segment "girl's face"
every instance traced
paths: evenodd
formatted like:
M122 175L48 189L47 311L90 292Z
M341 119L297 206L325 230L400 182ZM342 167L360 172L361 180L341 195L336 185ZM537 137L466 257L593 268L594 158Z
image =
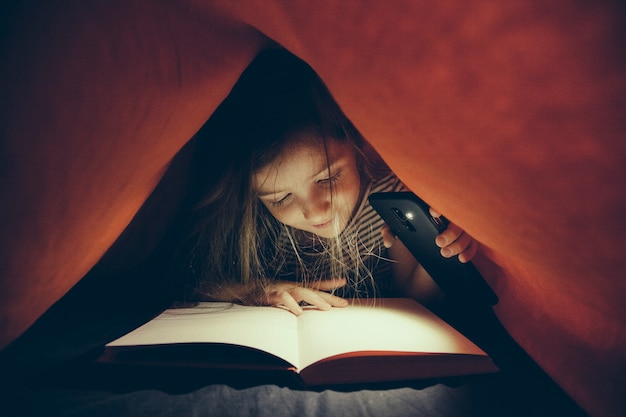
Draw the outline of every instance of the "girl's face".
M312 233L325 238L334 238L343 231L350 219L359 200L360 192L360 177L354 147L349 143L329 138L325 149L322 140L300 140L289 143L276 159L253 175L253 184L262 202L277 220L289 226Z

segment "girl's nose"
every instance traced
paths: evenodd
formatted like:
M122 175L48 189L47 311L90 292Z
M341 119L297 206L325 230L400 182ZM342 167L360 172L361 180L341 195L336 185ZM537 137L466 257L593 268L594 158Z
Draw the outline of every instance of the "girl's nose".
M326 189L321 192L313 193L305 204L303 205L302 210L303 215L306 220L320 221L327 221L331 206L330 194Z

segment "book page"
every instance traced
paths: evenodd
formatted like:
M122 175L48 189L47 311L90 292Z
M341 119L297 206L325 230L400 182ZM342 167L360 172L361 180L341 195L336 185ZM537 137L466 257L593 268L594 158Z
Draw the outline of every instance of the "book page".
M272 307L254 307L218 302L199 302L195 307L168 309L154 319L126 335L108 344L109 347L124 346L169 344L192 343L225 343L250 347L271 353L298 367L299 357L296 316L285 310Z
M483 351L452 327L424 307L410 299L378 299L373 306L355 304L344 308L335 308L329 311L306 310L299 318L300 357L301 369L321 359L343 353L361 351L385 351L487 355Z

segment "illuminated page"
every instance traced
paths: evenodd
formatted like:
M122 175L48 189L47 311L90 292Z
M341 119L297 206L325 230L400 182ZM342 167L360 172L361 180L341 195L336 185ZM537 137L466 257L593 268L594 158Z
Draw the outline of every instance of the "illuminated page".
M368 351L469 354L486 356L485 352L480 349L459 332L421 305L411 299L379 299L372 305L353 305L343 308L337 308L327 311L307 310L299 317L300 359L301 369L322 359L336 355L351 352Z
M296 316L285 310L271 307L254 307L218 302L200 302L195 307L168 309L154 319L126 335L108 344L109 347L196 343L222 343L245 346L268 352L275 355L297 367L299 354Z

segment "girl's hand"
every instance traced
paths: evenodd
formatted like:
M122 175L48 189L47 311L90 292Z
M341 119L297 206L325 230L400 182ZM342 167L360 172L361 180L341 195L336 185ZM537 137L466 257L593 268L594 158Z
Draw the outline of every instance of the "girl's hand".
M435 243L441 248L440 252L443 257L448 258L458 255L461 262L466 263L472 260L476 254L478 249L478 244L469 234L465 233L463 229L452 223L450 223L447 229L436 237ZM394 245L396 238L391 231L388 225L384 224L381 230L383 238L383 243L386 248L390 248ZM431 208L429 213L434 217L438 217L441 215Z
M385 248L389 249L390 248L394 245L395 241L397 238L392 232L389 226L385 223L382 227L381 232L383 240L383 244Z
M452 223L450 223L447 229L437 236L435 243L441 248L440 252L443 257L448 258L458 255L459 262L466 263L471 261L476 254L478 249L478 243L468 234L464 230ZM429 213L434 217L438 217L441 215L431 208Z
M299 303L303 301L308 304L315 307L320 310L328 310L334 307L347 307L348 301L340 297L327 293L326 291L344 286L346 283L346 278L337 278L317 282L314 286L310 287L299 286L297 283L285 281L279 282L273 285L265 291L268 305L285 308L297 316L304 312Z
M424 268L416 260L400 239L393 234L389 226L385 224L381 229L383 242L384 246L389 249L389 256L393 261L391 265L395 286L399 295L412 298L427 306L434 306L441 301L444 297L443 293Z

